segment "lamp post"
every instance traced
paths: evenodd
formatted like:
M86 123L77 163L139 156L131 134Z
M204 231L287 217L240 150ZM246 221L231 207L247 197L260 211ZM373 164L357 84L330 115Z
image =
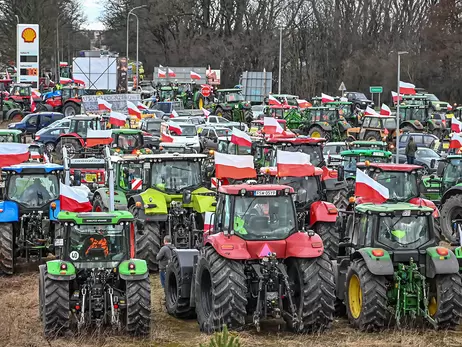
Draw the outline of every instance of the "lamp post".
M18 61L16 63L16 82L19 83L20 83L20 72L18 68L20 64L19 59L20 59L19 48L19 35L18 30L17 28L16 30L16 36L17 41L16 43L17 57ZM18 26L20 23L19 17L20 16L16 15L15 16L17 20L17 27L18 29Z
M406 51L399 51L397 52L398 56L397 77L397 91L398 95L397 100L397 107L396 120L397 124L396 129L396 164L399 164L399 146L400 130L399 126L400 120L400 56L409 53Z
M280 37L279 54L279 69L278 86L278 94L281 94L281 81L282 75L281 77L282 65L282 27L280 27Z
M59 51L60 53L59 44L59 19L63 14L64 13L60 13L57 17L56 22L56 50L57 48L56 55L56 60L57 58L56 67L56 83L59 83L60 81L60 56Z
M127 38L126 47L126 52L127 64L129 59L128 53L129 51L129 21L130 15L134 15L136 17L137 21L137 28L136 55L136 62L135 67L136 65L137 88L138 87L139 81L139 70L138 63L139 43L139 19L137 15L133 13L132 12L137 9L147 7L147 5L143 5L132 8L128 13L127 16L127 30L126 34Z

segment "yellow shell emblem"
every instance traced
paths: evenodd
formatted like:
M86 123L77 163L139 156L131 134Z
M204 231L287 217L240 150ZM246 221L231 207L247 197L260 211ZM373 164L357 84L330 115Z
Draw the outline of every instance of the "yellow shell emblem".
M37 35L34 29L30 28L25 28L27 29L24 29L21 36L23 39L25 43L33 43L37 36Z

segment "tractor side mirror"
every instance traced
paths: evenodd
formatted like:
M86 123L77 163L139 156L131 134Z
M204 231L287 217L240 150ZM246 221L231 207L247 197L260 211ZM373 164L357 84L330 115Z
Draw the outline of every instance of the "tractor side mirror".
M192 196L191 191L187 190L186 189L183 193L183 204L190 204L192 199Z
M435 168L436 164L436 160L434 159L432 159L430 163L430 166L433 170Z
M337 169L337 181L344 181L345 177L345 174L343 165L340 165Z
M437 174L438 176L442 176L444 171L445 165L445 163L443 162L439 162L439 164L437 170Z
M81 184L82 177L81 172L80 170L74 170L73 186L80 186Z

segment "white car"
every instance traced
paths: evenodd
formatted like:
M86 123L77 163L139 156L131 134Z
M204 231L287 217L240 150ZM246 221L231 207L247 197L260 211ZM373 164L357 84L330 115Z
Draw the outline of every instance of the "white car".
M324 144L323 151L324 158L326 161L328 166L337 165L340 163L341 158L340 153L343 151L348 150L348 148L345 142L328 142Z
M249 130L247 125L244 123L231 121L223 117L211 115L207 117L206 121L206 125L211 126L227 127L227 128L231 129L235 127L245 132Z
M202 147L196 127L196 125L187 123L175 123L175 125L179 126L182 131L181 136L170 130L170 135L173 139L173 143L178 144L183 144L190 148L192 148L200 154Z

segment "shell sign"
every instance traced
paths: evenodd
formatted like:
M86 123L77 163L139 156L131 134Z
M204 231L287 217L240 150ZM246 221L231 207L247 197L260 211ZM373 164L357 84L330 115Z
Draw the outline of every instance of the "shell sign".
M37 35L35 30L29 27L22 31L21 37L22 37L25 43L33 43L35 40L37 36Z

